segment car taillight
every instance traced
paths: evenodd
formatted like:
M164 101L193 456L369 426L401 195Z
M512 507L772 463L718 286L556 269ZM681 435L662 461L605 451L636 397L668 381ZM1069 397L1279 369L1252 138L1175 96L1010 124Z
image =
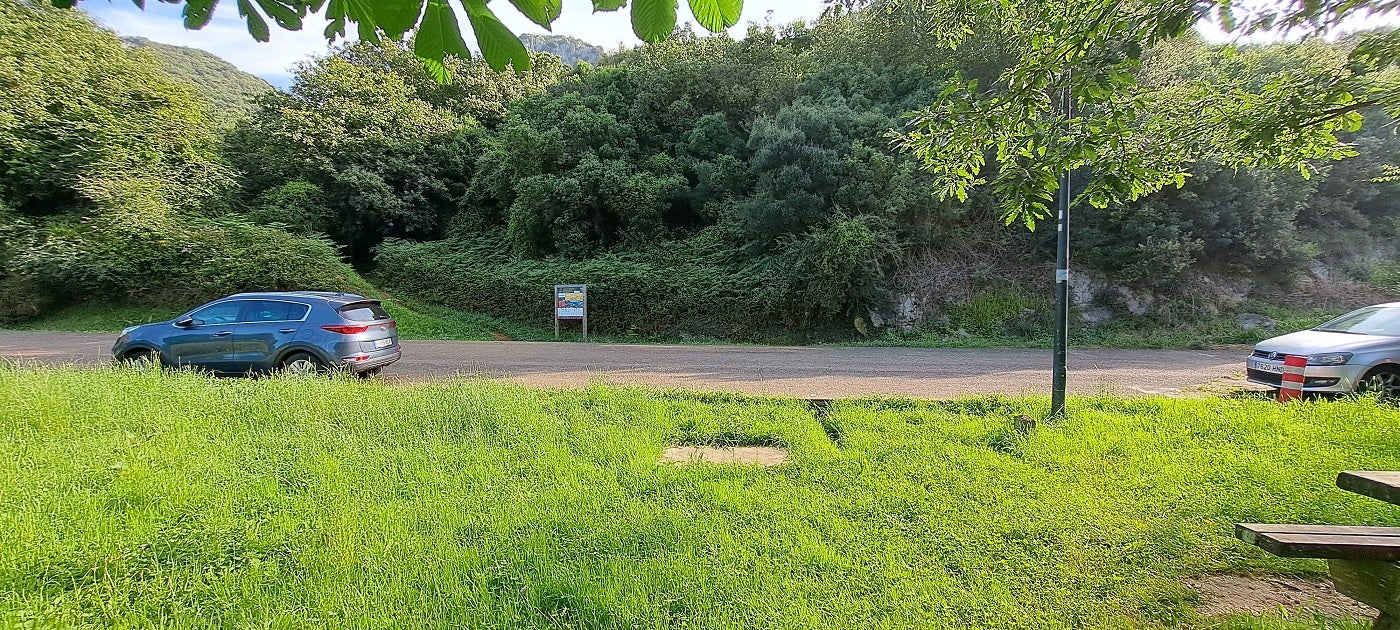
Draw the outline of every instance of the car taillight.
M323 325L322 329L332 332L349 335L354 334L360 334L365 332L369 329L369 325Z

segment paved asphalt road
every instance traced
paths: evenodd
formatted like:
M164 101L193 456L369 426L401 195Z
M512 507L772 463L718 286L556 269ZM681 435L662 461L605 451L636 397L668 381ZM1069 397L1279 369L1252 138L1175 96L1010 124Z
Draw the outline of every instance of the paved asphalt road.
M821 398L882 394L932 398L991 393L1016 394L1049 392L1051 353L1047 350L717 346L675 346L516 342L403 341L403 359L384 371L392 381L419 380L465 375L500 377L535 386L577 387L599 380L613 383ZM1238 387L1251 387L1240 376L1247 350L1071 350L1069 354L1069 386L1072 393L1192 395ZM116 335L98 334L0 331L0 357L54 364L92 364L110 361L109 348Z

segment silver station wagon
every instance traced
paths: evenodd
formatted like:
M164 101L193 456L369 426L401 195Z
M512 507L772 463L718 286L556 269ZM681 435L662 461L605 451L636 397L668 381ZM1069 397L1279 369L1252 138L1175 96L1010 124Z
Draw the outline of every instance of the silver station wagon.
M1284 360L1287 356L1307 356L1302 391L1316 393L1376 392L1388 398L1400 398L1400 302L1370 306L1348 313L1314 328L1268 339L1257 344L1247 362L1247 381L1278 388L1281 384Z
M118 361L160 361L163 365L196 367L220 374L261 373L279 369L306 373L339 367L364 376L373 375L402 356L395 322L376 300L346 293L300 291L292 292L236 294L204 304L169 321L130 327L122 331L111 352Z

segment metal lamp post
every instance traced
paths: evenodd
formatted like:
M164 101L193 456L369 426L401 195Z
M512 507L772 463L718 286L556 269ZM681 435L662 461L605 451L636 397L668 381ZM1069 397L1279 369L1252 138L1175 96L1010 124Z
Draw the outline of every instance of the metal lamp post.
M1071 192L1071 173L1067 170L1061 173L1058 182L1057 252L1055 270L1055 323L1052 364L1052 397L1049 418L1054 419L1064 417L1065 410L1067 367L1066 352L1068 337L1069 313L1069 243ZM1062 103L1067 121L1074 117L1074 101L1067 71Z

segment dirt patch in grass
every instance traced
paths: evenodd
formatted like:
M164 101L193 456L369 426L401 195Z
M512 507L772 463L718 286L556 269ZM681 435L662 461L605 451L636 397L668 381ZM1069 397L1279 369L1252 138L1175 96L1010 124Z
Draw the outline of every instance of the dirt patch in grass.
M678 446L666 449L662 457L662 462L687 463L734 463L755 464L763 466L776 466L786 461L788 453L785 449L766 446L745 446L723 447L693 446Z
M1216 575L1187 580L1186 585L1199 593L1202 603L1198 610L1205 617L1219 617L1243 613L1260 614L1274 611L1281 607L1292 609L1303 609L1330 617L1354 617L1369 618L1378 615L1377 611L1338 592L1330 581L1277 577L1262 577L1258 578L1230 575Z

